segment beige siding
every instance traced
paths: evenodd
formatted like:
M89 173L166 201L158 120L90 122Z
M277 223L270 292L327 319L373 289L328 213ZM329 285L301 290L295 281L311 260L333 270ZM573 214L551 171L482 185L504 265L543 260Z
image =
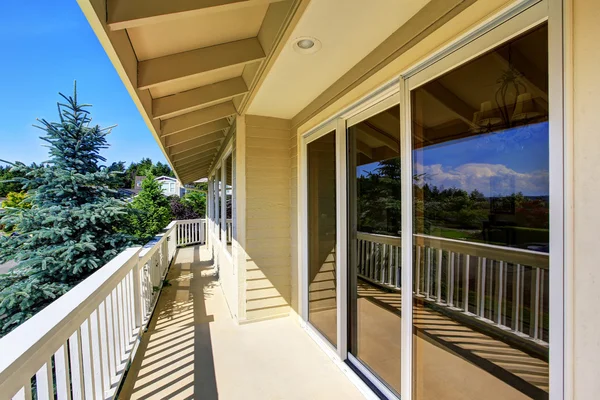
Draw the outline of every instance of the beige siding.
M296 313L300 314L300 308L298 295L299 291L298 285L299 281L298 258L298 246L299 238L298 234L299 226L298 194L299 170L299 166L298 139L297 130L293 129L289 142L290 168L290 228L291 246L290 250L291 276L291 304L292 308Z
M246 320L262 319L288 314L291 299L290 208L290 186L291 162L289 153L290 149L289 145L291 136L290 121L278 119L245 115L245 167L246 199L245 210L246 232L245 251L246 255L245 266L245 304Z

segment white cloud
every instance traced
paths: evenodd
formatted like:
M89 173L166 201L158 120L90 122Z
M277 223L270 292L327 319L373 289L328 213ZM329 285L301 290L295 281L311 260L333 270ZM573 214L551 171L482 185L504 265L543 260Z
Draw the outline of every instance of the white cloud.
M526 173L520 173L501 164L468 163L452 168L438 164L426 165L416 164L415 173L425 175L425 182L438 187L463 189L470 192L476 189L487 196L506 195L517 192L521 192L527 195L548 195L549 173L543 170Z

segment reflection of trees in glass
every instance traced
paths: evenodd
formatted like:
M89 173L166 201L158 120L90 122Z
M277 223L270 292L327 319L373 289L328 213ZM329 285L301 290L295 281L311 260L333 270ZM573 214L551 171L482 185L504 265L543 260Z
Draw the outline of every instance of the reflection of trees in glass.
M426 183L425 175L416 175L413 181L414 221L416 233L459 239L484 242L547 251L549 220L549 202L547 196L527 196L520 192L505 196L487 197L477 189L470 192L456 188L442 188ZM401 231L401 205L400 158L379 161L378 167L365 175L357 176L357 192L358 230L362 232L399 236Z
M362 232L392 235L399 236L401 229L401 197L400 174L400 158L394 158L392 159L380 161L377 168L363 176L357 177L357 186L358 230Z

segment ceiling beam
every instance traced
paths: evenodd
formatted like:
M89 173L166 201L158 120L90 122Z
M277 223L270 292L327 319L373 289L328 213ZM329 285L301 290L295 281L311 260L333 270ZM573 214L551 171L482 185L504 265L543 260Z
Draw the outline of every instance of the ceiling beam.
M208 173L208 170L205 170L200 172L192 174L181 179L186 183L190 183L203 178L207 177Z
M175 163L184 160L191 158L196 157L204 156L210 154L212 155L216 153L215 149L213 148L209 148L207 149L200 150L196 149L191 149L181 153L173 155L170 159Z
M201 169L206 169L210 166L210 162L203 162L205 163L201 163L185 166L187 167L179 168L178 167L178 171L183 174L184 174Z
M207 144L201 144L195 140L194 140L174 146L167 150L169 151L171 157L178 154L185 153L185 152L197 149L198 152L201 152L205 150L215 149L220 146L219 142L215 142Z
M167 148L196 139L202 138L207 143L214 141L223 139L225 135L224 130L229 128L229 122L225 119L215 121L172 135L168 136L164 138L164 143Z
M202 170L200 171L199 171L187 174L183 179L184 182L189 183L208 176L208 170Z
M215 154L216 153L212 152L211 153L197 157L192 157L184 159L176 163L174 163L176 169L177 168L183 168L188 165L191 164L196 163L211 162L214 158Z
M204 166L196 168L185 171L181 171L180 174L184 176L198 176L195 174L207 173L210 167Z
M212 46L138 62L138 89L146 89L193 76L227 67L245 64L265 59L265 54L257 38L250 38L241 40Z
M383 132L382 133L379 129L368 123L368 121L364 121L358 125L358 129L367 135L380 142L385 146L399 153L400 144L399 146L399 141L397 141Z
M236 96L242 95L248 92L248 88L242 77L238 77L230 79L172 95L159 98L153 100L152 112L154 118L169 118L186 113L217 103L232 99Z
M424 84L421 88L437 100L457 116L457 117L470 126L473 126L473 122L474 113L478 111L464 101L453 92L447 88L438 80Z
M357 152L362 154L366 156L370 159L372 160L373 158L373 152L371 147L365 143L359 140L356 140L356 148Z
M235 107L231 101L219 104L188 113L183 115L161 121L161 137L174 134L188 129L214 121L231 116L237 113Z
M148 24L154 24L175 19L208 15L212 13L236 10L237 9L276 2L281 0L207 0L202 1L196 0L107 0L108 24L111 30L127 29Z

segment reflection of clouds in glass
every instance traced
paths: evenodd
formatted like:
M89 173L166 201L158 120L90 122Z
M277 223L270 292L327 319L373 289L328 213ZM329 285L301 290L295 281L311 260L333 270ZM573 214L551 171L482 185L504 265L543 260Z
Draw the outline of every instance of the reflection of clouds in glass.
M519 191L526 195L548 195L549 187L549 172L545 170L534 171L527 173L520 173L501 164L469 163L454 167L445 167L441 164L423 165L415 164L415 173L424 176L420 183L439 187L464 189L468 192L477 190L488 196L508 195Z

